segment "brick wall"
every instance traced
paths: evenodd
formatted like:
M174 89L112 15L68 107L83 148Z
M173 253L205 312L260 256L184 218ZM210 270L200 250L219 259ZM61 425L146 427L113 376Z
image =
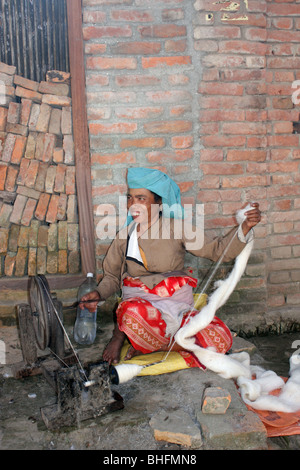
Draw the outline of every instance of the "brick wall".
M299 153L299 105L292 100L293 82L300 79L299 37L300 17L300 1L241 0L237 2L198 0L83 0L83 33L85 48L87 104L90 136L95 226L99 220L96 207L103 202L118 204L118 197L125 192L125 174L128 166L148 166L160 168L176 180L182 191L183 203L205 203L205 227L213 237L234 224L234 212L245 202L255 200L259 202L264 213L263 222L255 229L256 245L244 277L229 302L221 313L233 329L244 331L285 328L299 321L300 242ZM108 241L97 240L97 259L99 272ZM187 261L202 272L207 265L188 257Z
M40 274L63 274L80 272L80 266L77 207L75 181L75 167L73 143L69 75L61 72L48 72L44 82L38 83L16 75L15 67L0 63L0 83L6 85L1 88L0 123L0 140L1 144L0 163L0 278L20 278ZM0 297L0 301L5 303L5 298Z

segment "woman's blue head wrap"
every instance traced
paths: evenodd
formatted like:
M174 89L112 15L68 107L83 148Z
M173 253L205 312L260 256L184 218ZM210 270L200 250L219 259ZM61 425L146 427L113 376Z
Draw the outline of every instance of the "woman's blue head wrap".
M139 168L128 168L127 181L128 187L134 189L143 188L155 193L162 198L162 211L164 217L172 217L180 219L183 218L183 209L181 203L180 189L176 183L167 175L159 170L141 167ZM129 213L127 221L127 225L132 219Z

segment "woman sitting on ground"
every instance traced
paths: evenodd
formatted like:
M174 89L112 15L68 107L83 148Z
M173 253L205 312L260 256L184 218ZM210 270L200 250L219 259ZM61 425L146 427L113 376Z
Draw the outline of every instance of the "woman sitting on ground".
M192 243L184 230L177 230L182 211L179 186L163 172L146 168L130 168L127 175L128 191L128 225L120 230L110 247L103 263L104 276L95 291L84 296L83 301L95 299L95 303L86 304L87 308L95 309L98 302L107 298L122 289L122 299L116 311L117 320L112 337L103 353L103 359L110 364L119 363L121 350L126 337L130 344L125 360L134 356L168 349L170 340L184 323L185 318L194 307L193 289L198 283L184 268L186 250L196 256L217 261L226 249L225 262L234 259L243 249L252 229L261 219L258 203L252 203L253 208L245 214L246 218L239 228L237 235L233 237L236 227L223 237L212 240L196 236ZM195 341L202 347L213 347L217 351L225 354L232 345L231 333L225 324L216 316L208 327L196 334ZM180 353L190 367L201 366L193 355L174 343L172 350ZM179 208L179 214L170 214L170 208ZM184 221L180 220L181 228Z

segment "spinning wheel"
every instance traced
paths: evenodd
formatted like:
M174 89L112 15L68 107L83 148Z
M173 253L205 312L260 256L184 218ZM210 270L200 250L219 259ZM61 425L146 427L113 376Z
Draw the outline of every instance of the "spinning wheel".
M32 316L32 320L36 341L38 346L41 350L45 350L48 347L54 351L58 356L63 355L64 351L64 334L62 326L63 319L62 304L51 296L49 285L45 276L42 275L38 275L30 278L29 294L30 300L30 305Z

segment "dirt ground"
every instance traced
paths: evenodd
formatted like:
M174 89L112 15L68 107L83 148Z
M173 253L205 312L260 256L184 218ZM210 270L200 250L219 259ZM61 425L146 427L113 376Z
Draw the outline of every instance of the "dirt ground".
M18 331L15 327L0 328L0 338L6 345L6 364L0 364L0 449L7 450L128 450L136 451L141 450L170 451L188 449L184 446L169 442L156 440L149 424L149 418L159 410L164 409L171 411L180 409L184 413L192 415L195 401L199 400L199 391L205 379L217 384L211 372L202 372L198 370L187 370L155 377L138 377L130 382L116 387L124 401L124 409L80 423L78 427L52 431L47 428L41 417L41 408L57 402L56 394L42 375L20 379L12 378L12 365L22 360ZM289 358L295 351L295 342L300 340L300 333L249 339L250 346L254 344L252 354L256 363L287 377ZM99 360L103 349L110 337L112 329L112 323L98 325L98 334L94 345L79 350L80 359L88 362ZM272 438L268 440L269 450L300 450L300 436ZM65 325L68 333L72 338L72 325ZM39 354L48 354L47 350Z

